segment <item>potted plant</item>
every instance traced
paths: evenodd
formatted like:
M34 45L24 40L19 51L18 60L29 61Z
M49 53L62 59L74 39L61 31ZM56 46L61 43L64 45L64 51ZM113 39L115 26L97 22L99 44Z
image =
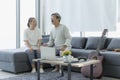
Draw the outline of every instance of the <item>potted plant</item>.
M72 54L73 53L69 50L66 50L62 52L62 56L67 56Z
M62 52L63 60L65 62L71 62L71 59L72 55L71 57L72 52L70 50L66 50Z

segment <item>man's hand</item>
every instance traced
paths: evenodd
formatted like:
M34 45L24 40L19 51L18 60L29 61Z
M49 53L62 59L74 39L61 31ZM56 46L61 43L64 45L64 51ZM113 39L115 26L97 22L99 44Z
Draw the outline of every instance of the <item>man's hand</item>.
M63 45L60 49L62 51L64 51L67 47L67 45Z
M43 43L43 46L48 46L48 44L47 43Z

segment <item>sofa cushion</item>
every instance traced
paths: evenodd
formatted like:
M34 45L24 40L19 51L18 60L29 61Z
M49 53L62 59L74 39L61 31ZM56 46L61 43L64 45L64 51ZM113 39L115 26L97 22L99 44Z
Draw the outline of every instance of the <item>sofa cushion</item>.
M101 37L88 37L87 42L85 48L86 49L97 49L97 48L99 44L99 40L100 42ZM104 38L104 40L102 42L100 49L103 49L104 47L105 42L106 38Z
M120 49L120 38L113 38L107 48L107 50L109 50Z
M73 49L74 48L80 49L84 48L85 42L86 42L86 38L84 37L72 37L71 44Z
M82 49L73 49L72 47L71 51L73 56L77 58L77 57L81 56L86 57L88 57L89 53L94 52L92 51L96 51L97 50L92 50L86 49L88 50Z
M27 55L24 50L19 48L20 49L10 49L0 50L0 61L7 62L23 62L28 61L28 59Z
M103 64L116 66L120 66L120 52L110 51L100 51L100 54L104 56L104 59Z
M47 43L49 40L49 35L42 35L42 44L45 43Z

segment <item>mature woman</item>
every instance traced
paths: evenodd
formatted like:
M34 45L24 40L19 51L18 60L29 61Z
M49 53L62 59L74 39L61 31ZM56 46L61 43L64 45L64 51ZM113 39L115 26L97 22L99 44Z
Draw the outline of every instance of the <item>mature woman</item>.
M33 59L40 58L40 53L41 39L42 38L40 32L40 31L37 27L36 29L37 22L35 18L34 17L30 17L28 21L28 25L27 23L28 28L24 31L24 40L27 50L26 48L26 52L27 54L32 67L32 72L35 72L35 65L32 60ZM43 73L44 72L41 64L41 67L40 72Z

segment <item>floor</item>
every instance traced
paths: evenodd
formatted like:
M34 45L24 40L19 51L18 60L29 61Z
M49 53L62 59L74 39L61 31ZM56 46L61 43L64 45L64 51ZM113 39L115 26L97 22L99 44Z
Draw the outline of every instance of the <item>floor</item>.
M17 74L13 74L8 72L3 72L5 71L0 70L0 79L9 78L10 77L19 76ZM19 75L21 75L20 73Z
M10 77L19 76L16 74L14 74L2 71L1 69L0 72L0 79L8 78ZM120 79L113 78L109 78L105 77L107 80L109 79L110 80L120 80ZM24 74L23 72L22 75ZM20 73L19 75L21 75Z

